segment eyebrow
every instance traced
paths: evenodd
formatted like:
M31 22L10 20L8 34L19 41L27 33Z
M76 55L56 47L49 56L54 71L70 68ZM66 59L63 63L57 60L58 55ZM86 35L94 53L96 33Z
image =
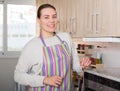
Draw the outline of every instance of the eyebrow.
M54 14L52 15L54 16L58 14L56 13ZM50 16L48 15L43 15L46 16Z

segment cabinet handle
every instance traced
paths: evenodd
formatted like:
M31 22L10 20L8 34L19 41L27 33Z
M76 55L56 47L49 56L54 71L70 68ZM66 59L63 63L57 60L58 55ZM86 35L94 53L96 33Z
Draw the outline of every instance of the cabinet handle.
M97 29L98 24L97 23L98 21L97 20L98 14L96 14L96 30L95 28L96 32L95 30L96 34L98 31L98 27Z
M69 32L71 35L76 33L76 24L77 22L75 18L73 17L71 18L70 19L70 32Z
M69 34L71 35L72 33L71 29L72 30L71 28L73 27L71 26L72 24L71 25L72 21L70 17L70 30Z
M92 14L92 22L91 20L92 24L92 26L91 24L92 28L91 32L95 31L94 30L94 14Z
M98 25L98 17L100 13L98 12L96 12L96 19L95 23L96 21L96 26L95 33L98 33L99 30Z
M76 28L77 20L75 17L73 20L73 34L77 33L76 32Z

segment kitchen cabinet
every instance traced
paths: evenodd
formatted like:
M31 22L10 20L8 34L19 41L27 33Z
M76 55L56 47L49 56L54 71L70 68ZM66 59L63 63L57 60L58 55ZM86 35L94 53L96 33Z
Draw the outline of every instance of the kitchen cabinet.
M36 4L37 8L42 4L45 3L45 0L36 0Z
M72 36L73 37L120 37L120 4L120 0L37 0L37 6L38 6L44 3L49 3L55 6L57 10L59 22L58 24L57 31L62 31L70 33Z
M59 21L59 31L70 32L68 31L67 30L67 0L59 0L59 5L60 3L59 7L59 11L56 12L59 12L59 19L58 17Z
M84 0L85 4L84 8L85 18L84 16L85 22L84 29L83 33L84 31L84 37L109 37L109 36L113 37L120 36L120 26L119 28L120 24L120 0Z
M83 5L84 7L83 2L85 0L37 0L37 7L42 4L45 3L49 3L53 5L54 5L57 10L57 13L59 21L57 29L57 31L62 31L70 33L72 37L82 37L82 33L84 32L82 32L84 27L83 26L83 21L84 13L82 13L83 11Z
M84 10L84 0L70 0L69 4L68 2L67 15L68 13L67 18L68 22L66 23L69 25L68 29L67 29L72 36L73 37L83 37L84 22L84 12L83 14Z
M60 19L59 17L60 23L60 31L69 32L67 33L71 34L72 37L83 37L83 31L82 33L84 26L83 28L84 21L83 23L84 18L82 17L84 17L84 13L81 12L83 12L84 4L83 5L84 1L83 3L84 0L60 0L60 5L61 3L60 8Z
M77 23L76 27L77 25L76 29L77 33L76 31L76 37L84 37L83 33L84 29L85 15L86 14L82 12L84 12L84 8L85 4L84 0L76 0L76 4L75 4L77 8L75 9L77 9L76 12L77 17L76 15L77 19Z
M84 0L85 4L84 7L84 11L83 12L85 16L84 17L85 22L83 23L85 24L84 27L84 32L83 30L84 34L85 37L93 36L93 34L95 30L96 25L94 28L94 22L95 24L94 20L95 16L94 14L95 10L94 10L96 7L96 0Z
M113 24L112 22L113 28L115 32L114 31L114 36L119 37L120 37L120 0L112 0L113 2L112 12L113 16L112 15L113 18L113 22L112 20Z

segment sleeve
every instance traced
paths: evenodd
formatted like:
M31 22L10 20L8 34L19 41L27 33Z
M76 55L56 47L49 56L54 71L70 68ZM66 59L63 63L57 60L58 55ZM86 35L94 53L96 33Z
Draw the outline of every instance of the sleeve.
M74 72L75 71L78 73L82 72L82 67L80 65L80 59L77 53L77 51L72 40L70 35L69 34L70 43L70 47L72 59L72 64Z
M40 75L34 73L33 75L33 73L29 73L29 69L30 70L32 66L31 64L35 61L40 59L36 56L37 52L38 51L34 51L37 50L34 45L36 44L32 43L28 43L23 50L16 66L16 68L14 72L14 79L17 83L27 86L36 87L40 86L44 86L43 81L45 77L44 76L40 76ZM39 68L41 68L41 64L39 62Z

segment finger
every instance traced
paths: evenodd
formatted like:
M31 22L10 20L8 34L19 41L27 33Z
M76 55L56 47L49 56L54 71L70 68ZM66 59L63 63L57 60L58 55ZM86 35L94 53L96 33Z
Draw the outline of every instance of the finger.
M57 77L57 81L61 83L63 78L61 77Z
M57 79L58 82L62 82L62 79Z
M58 87L58 84L54 83L53 84L52 86Z
M80 62L81 67L82 66L84 65L83 60L80 61Z
M92 62L88 60L85 64L85 66L89 66L91 63Z
M57 79L61 79L62 81L63 77L59 76L57 76Z
M62 82L56 81L55 84L60 85L61 85Z
M82 60L81 64L82 68L84 68L90 65L91 63L88 58L86 58Z
M90 68L90 64L88 64L84 66L84 69L89 69Z

